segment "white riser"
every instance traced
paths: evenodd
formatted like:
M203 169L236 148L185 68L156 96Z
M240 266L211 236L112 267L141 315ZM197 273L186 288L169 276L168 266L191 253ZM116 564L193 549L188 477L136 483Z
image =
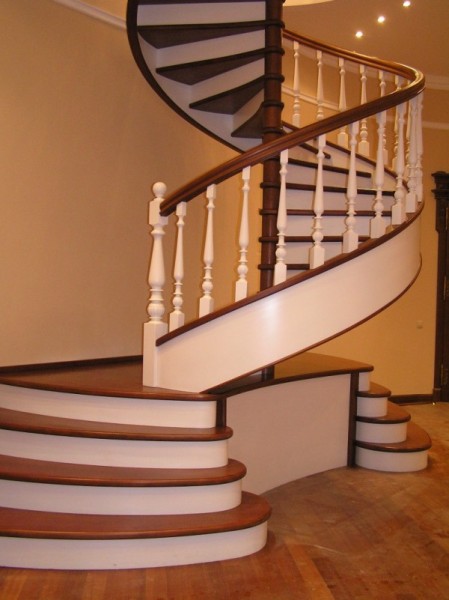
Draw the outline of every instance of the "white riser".
M211 59L256 50L264 47L264 31L257 31L248 33L201 41L197 42L159 49L157 55L157 67L167 66L200 61L207 57Z
M191 98L191 102L193 102L228 91L230 87L238 87L244 85L253 80L263 75L264 71L264 60L259 60L249 64L211 78L197 84L190 88Z
M67 463L112 466L162 468L203 468L223 466L228 463L227 448L227 440L204 442L179 442L118 440L83 438L49 435L33 434L13 431L1 430L0 443L0 453L11 456Z
M302 236L311 234L313 226L313 216L289 215L288 217L286 233L287 236ZM324 235L342 235L345 231L346 227L345 222L345 216L323 216L322 223L322 230ZM364 217L356 216L356 222L355 229L359 235L369 235L371 217ZM386 219L387 223L390 224L390 219Z
M309 252L313 242L289 242L287 245L287 254L286 263L307 263L309 260ZM342 244L338 242L331 242L324 244L325 250L325 260L337 256L341 253Z
M407 434L407 422L391 424L379 423L373 423L357 422L356 429L356 440L365 442L382 443L396 443L405 441Z
M242 2L237 4L228 2L221 3L178 4L168 5L141 5L138 9L137 23L141 25L190 24L231 23L236 21L240 22L265 19L265 2Z
M51 416L102 422L170 427L205 428L214 427L216 422L216 401L180 401L126 398L82 395L14 387L6 385L0 385L0 407Z
M215 485L145 488L48 484L0 480L0 488L1 506L10 508L80 514L127 515L156 515L205 513L222 511L237 507L241 501L241 481Z
M427 450L416 452L408 452L398 453L374 451L357 447L355 461L357 465L365 468L379 471L394 472L412 472L425 469L427 465L428 454Z
M89 570L147 568L202 563L241 557L257 552L265 546L267 534L267 524L263 523L254 527L236 531L203 535L183 536L175 538L136 539L120 540L56 540L4 537L0 538L0 565L7 567L19 568Z
M357 402L357 415L365 417L381 417L387 415L387 407L388 397L382 397L378 398L374 397L358 397Z

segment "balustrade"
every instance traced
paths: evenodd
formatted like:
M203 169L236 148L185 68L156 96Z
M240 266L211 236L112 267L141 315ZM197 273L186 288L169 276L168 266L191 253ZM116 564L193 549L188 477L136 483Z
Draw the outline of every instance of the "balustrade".
M145 345L153 343L169 329L164 322L166 304L164 300L165 273L163 243L169 213L175 211L174 226L176 243L174 251L172 310L169 316L169 328L172 332L185 324L183 288L184 284L184 232L187 201L206 197L205 241L202 256L202 277L198 316L205 316L214 311L213 283L214 251L214 215L218 189L219 202L230 202L227 194L221 195L219 184L232 177L238 177L241 196L240 220L235 229L236 234L227 236L238 241L231 254L237 259L230 280L234 300L239 301L248 297L249 264L248 255L251 250L249 224L251 219L249 205L250 191L257 188L260 182L251 182L252 166L268 160L280 159L280 185L277 218L276 261L274 267L274 285L287 280L288 221L287 196L290 173L288 162L298 144L307 142L308 148L316 151L316 176L310 228L309 267L313 269L323 265L326 259L326 243L325 230L327 183L327 146L333 138L342 149L340 153L347 169L345 218L341 218L341 252L346 254L358 249L360 242L358 215L358 170L361 164L372 170L372 216L369 228L369 237L378 238L385 234L388 224L399 226L407 220L407 213L414 213L422 199L422 94L405 96L412 75L363 62L359 56L347 53L341 57L336 49L321 47L308 39L286 33L286 50L292 52L293 73L285 79L292 82L292 96L291 133L267 144L267 150L256 149L240 162L236 159L224 166L225 176L204 177L205 186L186 186L183 195L167 209L165 203L166 186L160 182L153 186L154 198L150 204L150 222L153 247L148 279L150 287L148 310L149 319L145 329ZM390 220L385 205L385 170L390 160L396 172L396 180L389 192L394 194ZM304 123L301 102L315 102L314 124ZM334 84L328 85L323 77L332 67L335 73ZM315 98L305 97L300 87L317 90ZM370 107L375 101L381 101L377 114ZM390 99L395 93L401 98L396 103ZM358 108L348 106L357 97ZM329 94L335 94L334 98L325 98L324 89ZM377 135L375 140L370 139L371 130ZM332 116L325 118L324 108ZM308 63L303 73L302 63Z

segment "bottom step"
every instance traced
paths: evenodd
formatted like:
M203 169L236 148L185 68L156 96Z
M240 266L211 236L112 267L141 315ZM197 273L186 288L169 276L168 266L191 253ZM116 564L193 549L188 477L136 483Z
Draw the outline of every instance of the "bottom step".
M271 512L270 506L264 499L252 494L243 493L241 505L233 509L214 513L190 515L139 516L72 515L61 513L51 513L4 508L0 508L0 565L7 567L44 569L87 570L144 568L210 562L249 555L263 548L266 542L267 522Z
M378 443L355 441L356 451L355 461L358 466L374 470L392 472L409 472L422 470L427 467L428 451L431 446L431 440L428 434L422 428L410 421L407 428L407 437L405 441L397 443Z

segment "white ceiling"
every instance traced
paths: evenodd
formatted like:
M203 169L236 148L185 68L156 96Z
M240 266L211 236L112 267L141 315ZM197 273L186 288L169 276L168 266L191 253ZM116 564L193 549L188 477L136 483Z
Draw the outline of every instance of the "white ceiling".
M412 0L412 5L407 9L402 6L402 0L335 0L330 2L300 6L284 6L284 18L287 29L351 50L406 64L421 70L428 76L432 75L449 79L449 0ZM387 18L383 25L377 24L377 17L382 14ZM362 39L355 39L355 33L360 28L365 34Z

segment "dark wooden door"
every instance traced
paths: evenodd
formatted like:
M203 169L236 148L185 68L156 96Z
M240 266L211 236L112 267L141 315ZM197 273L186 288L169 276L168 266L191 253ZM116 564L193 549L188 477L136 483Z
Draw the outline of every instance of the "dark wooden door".
M436 227L438 234L438 268L437 291L436 351L435 356L434 395L434 400L449 402L449 173L443 172L437 172L433 174L436 186L433 192L437 203L436 218Z

